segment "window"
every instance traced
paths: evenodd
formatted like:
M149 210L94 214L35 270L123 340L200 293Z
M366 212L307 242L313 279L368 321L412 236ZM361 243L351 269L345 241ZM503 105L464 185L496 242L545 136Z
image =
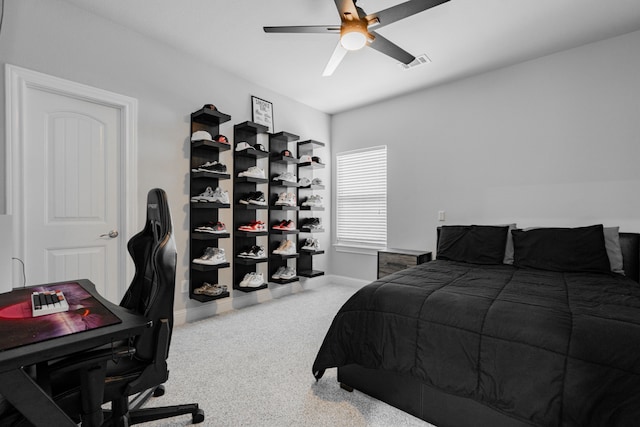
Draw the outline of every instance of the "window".
M387 236L387 152L386 145L372 148L341 153L336 156L336 183L337 189L336 204L337 222L336 227L337 245L342 246L379 248L386 246Z

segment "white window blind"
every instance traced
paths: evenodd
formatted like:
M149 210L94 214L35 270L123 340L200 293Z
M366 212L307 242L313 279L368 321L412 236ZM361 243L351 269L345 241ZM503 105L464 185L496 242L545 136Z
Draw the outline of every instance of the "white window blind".
M336 203L337 221L336 227L337 239L337 244L342 245L382 247L386 246L387 236L387 150L385 145L369 149L346 152L336 155L337 193Z

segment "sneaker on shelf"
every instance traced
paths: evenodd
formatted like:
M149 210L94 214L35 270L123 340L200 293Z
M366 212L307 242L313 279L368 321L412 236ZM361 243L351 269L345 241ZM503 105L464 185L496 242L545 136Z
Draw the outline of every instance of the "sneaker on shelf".
M308 229L314 230L319 229L321 228L320 219L318 218L307 218L304 224L304 227Z
M273 229L282 230L293 230L295 229L295 225L294 221L290 220L282 220L281 222L277 224L272 226Z
M255 220L257 221L253 221L248 224L242 225L238 227L238 230L242 231L253 232L259 232L264 231L266 230L266 226L263 221Z
M273 180L276 181L278 180L287 182L296 183L297 181L297 177L290 172L284 172L279 175L274 177Z
M192 202L212 202L213 200L214 192L211 187L206 187L205 191L202 193L196 196L192 196L191 199Z
M308 197L306 201L302 203L302 206L313 207L322 207L322 197L318 195L312 195Z
M307 238L304 245L303 245L301 249L303 250L314 251L318 251L319 249L319 244L318 239L312 238Z
M284 266L280 266L276 272L272 275L272 279L273 279L277 280L281 278L281 274L285 271L286 267Z
M227 291L227 286L225 285L214 284L214 285L204 282L203 285L195 289L194 289L193 293L196 294L210 296L217 296Z
M285 280L291 279L295 277L296 276L296 272L295 268L287 266L285 269L280 275L280 279Z
M264 247L260 246L253 246L246 256L247 258L256 259L263 259L267 257L267 255L264 249Z
M192 169L192 172L204 172L216 174L226 174L227 170L227 166L214 160L213 162L207 162L197 167Z
M288 206L292 207L296 206L296 195L293 193L286 193L284 192L279 194L278 199L275 203L276 206Z
M312 156L308 155L302 155L299 159L299 163L311 163L312 161Z
M199 232L218 234L227 232L225 224L219 221L215 223L211 222L205 225L199 226L194 229L194 231Z
M250 278L246 286L248 287L252 287L253 288L262 286L265 282L264 283L264 278L262 273L254 273Z
M237 177L243 177L260 178L265 179L265 173L263 169L262 169L257 166L251 166L245 171L239 173Z
M262 206L266 206L267 204L264 194L262 191L257 191L252 193L248 199L248 203L250 204Z
M251 198L254 194L254 192L251 192L246 194L239 200L240 205L241 204L248 205Z
M246 287L248 284L251 278L255 273L256 272L251 272L246 274L242 280L239 284L240 287Z
M207 247L204 252L202 256L193 260L194 263L208 265L216 265L221 264L226 262L225 252L224 249L212 247Z
M323 185L323 181L319 178L315 178L311 181L311 185Z
M301 187L307 187L311 185L312 181L308 180L310 179L306 177L303 177L299 179L298 184Z
M294 242L289 240L284 240L277 249L273 250L274 255L275 254L288 255L292 255L296 253L296 246Z
M227 191L223 191L220 187L217 187L214 191L212 197L212 201L215 202L225 204L229 204L230 202L229 195Z

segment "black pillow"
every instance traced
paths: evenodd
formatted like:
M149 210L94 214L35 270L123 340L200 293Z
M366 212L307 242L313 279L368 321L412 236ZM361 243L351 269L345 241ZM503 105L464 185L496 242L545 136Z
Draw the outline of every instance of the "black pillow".
M595 226L572 228L539 228L526 231L520 230L512 230L514 246L514 265L518 267L525 267L555 271L578 272L610 272L610 265L606 250L602 225L593 225Z
M506 242L509 226L489 226L469 225L467 226L441 226L436 259L456 261L479 264L503 264Z

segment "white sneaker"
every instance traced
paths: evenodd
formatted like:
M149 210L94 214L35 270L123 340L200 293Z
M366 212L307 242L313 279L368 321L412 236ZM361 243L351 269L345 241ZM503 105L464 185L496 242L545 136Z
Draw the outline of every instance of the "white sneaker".
M302 206L315 207L322 207L322 197L319 195L312 195L308 197L306 201L302 203Z
M290 172L285 172L273 178L275 179L272 180L278 180L290 182L295 183L297 182L297 179L295 175L294 175Z
M212 196L212 201L224 204L229 204L230 202L229 195L227 191L223 191L220 187L217 187Z
M211 187L207 187L204 192L199 195L191 197L191 201L194 202L213 202L214 192Z
M226 262L226 258L224 249L219 248L207 247L204 254L199 258L194 259L193 262L199 264L210 265L214 265L221 264Z
M246 286L249 287L259 287L263 285L264 283L264 278L262 273L254 273L250 278Z
M245 177L260 178L265 179L265 171L257 166L251 166L245 171L239 173L237 177Z
M251 278L255 273L256 272L252 272L245 274L245 275L243 279L239 284L240 287L244 287L248 286L248 284Z
M296 272L295 268L291 267L286 267L285 271L284 272L280 274L280 279L281 279L285 280L290 279L296 276Z
M285 271L286 267L284 266L280 266L276 272L272 275L272 279L276 279L276 280L281 278L281 274Z
M310 185L311 185L311 181L307 177L303 177L298 181L298 185L301 187L306 187Z

